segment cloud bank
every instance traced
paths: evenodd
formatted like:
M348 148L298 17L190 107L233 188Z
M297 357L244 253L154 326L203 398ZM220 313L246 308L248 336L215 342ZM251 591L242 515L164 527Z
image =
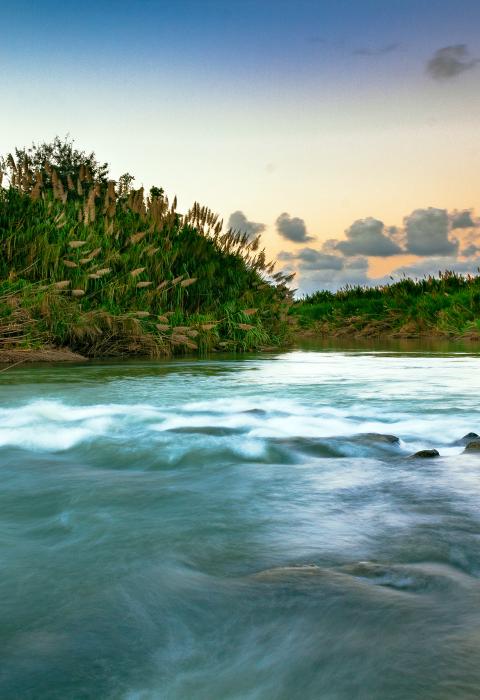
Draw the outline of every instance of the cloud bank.
M450 212L445 209L429 207L415 210L403 219L403 228L387 226L380 220L372 217L356 220L345 232L345 240L331 239L324 242L320 248L304 247L296 251L282 251L277 258L288 270L296 272L295 284L301 293L309 293L317 289L329 289L333 291L348 284L372 285L388 283L404 275L418 277L448 269L464 274L476 274L480 265L480 232L471 209ZM369 277L369 259L388 258L401 255L413 255L419 258L416 262L398 266L389 274L381 278Z
M462 274L477 274L480 266L480 257L469 260L454 260L450 257L434 257L427 260L422 260L411 264L398 267L392 273L379 281L391 281L391 278L396 279L405 276L416 278L420 278L427 275L435 275L446 270L453 271Z
M287 252L283 251L278 255L278 259L283 261L296 262L301 270L339 270L343 269L345 262L343 257L324 253L314 249L306 247L295 253Z

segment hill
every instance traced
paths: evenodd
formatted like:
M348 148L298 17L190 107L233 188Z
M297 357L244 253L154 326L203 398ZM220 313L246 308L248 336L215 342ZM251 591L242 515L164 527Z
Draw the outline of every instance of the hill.
M178 213L176 198L170 203L161 187L152 187L148 194L132 186L133 177L126 173L116 182L109 178L108 166L97 161L94 153L79 152L70 141L57 138L51 143L18 149L0 162L0 349L66 347L89 357L141 355L154 356L211 350L247 350L280 344L285 337L287 312L292 300L287 276L276 272L259 247L259 239L231 229L223 233L222 223L212 211L195 203L185 214Z

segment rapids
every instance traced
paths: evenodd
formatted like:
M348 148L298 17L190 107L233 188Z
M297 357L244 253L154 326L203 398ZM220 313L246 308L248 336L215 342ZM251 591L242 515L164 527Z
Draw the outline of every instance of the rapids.
M270 356L13 368L0 375L0 694L2 700L120 699L125 700L317 700L443 700L480 697L480 453L465 453L459 438L471 431L480 433L480 361L474 353L290 351ZM408 459L416 450L437 448L436 459Z

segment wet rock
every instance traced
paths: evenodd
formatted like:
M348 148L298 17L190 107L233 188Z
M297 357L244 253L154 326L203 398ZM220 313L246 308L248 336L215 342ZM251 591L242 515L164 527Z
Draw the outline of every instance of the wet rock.
M184 434L197 434L215 436L225 436L237 434L243 432L240 428L221 427L213 426L194 426L190 427L182 426L168 429L168 432Z
M351 441L364 443L367 442L372 442L390 444L399 444L400 441L398 437L394 435L378 433L372 433L361 433L354 435L349 438Z
M480 439L480 436L474 432L469 432L461 438L453 443L455 445L461 445L465 446L471 441L475 440Z
M467 443L464 452L478 452L480 455L480 439L476 439L478 440L473 440Z
M410 458L421 458L425 459L430 458L434 458L440 456L438 450L434 449L424 449L426 450L421 450L410 456Z
M285 448L296 452L299 451L304 454L316 457L341 457L345 456L344 452L336 442L328 440L315 438L292 438L284 439L280 438L271 440L273 444L281 448Z
M365 433L360 436L364 438L373 441L377 442L381 442L391 444L398 444L400 440L397 436L392 435L388 434L374 433Z

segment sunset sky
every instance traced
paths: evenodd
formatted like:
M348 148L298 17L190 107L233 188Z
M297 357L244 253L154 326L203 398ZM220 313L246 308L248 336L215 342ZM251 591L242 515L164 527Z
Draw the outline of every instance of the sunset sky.
M298 271L295 285L303 292L386 278L403 270L418 275L447 268L474 272L480 265L480 233L477 217L480 189L480 6L479 0L296 0L212 0L62 1L5 0L1 1L0 152L69 133L78 147L95 150L100 160L109 160L113 178L126 171L136 175L135 186L159 184L185 209L196 200L221 213L225 221L254 235L260 231L269 256L278 258L280 267Z

